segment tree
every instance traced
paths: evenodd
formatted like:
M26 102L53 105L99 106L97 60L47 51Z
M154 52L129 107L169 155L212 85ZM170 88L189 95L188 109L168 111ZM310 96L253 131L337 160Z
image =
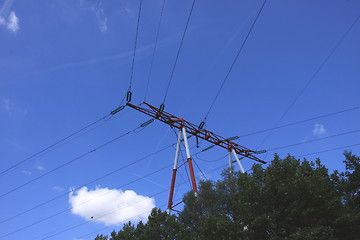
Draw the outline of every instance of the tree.
M153 210L146 224L140 222L136 227L128 223L118 233L119 238L110 238L114 239L237 239L250 240L254 239L269 240L295 240L299 239L320 240L334 240L359 239L360 233L358 229L360 222L359 190L360 178L360 159L350 152L345 152L345 158L346 172L342 173L335 172L330 175L327 168L321 164L319 158L314 162L297 159L291 156L282 159L276 154L274 159L266 168L258 164L254 164L249 174L243 174L225 169L219 181L200 181L197 197L191 191L184 196L184 208L178 216L166 214L158 209Z

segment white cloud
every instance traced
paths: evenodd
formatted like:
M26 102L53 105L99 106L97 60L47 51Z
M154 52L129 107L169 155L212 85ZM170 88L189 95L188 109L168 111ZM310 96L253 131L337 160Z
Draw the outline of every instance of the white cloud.
M107 19L105 16L103 7L99 4L97 5L93 5L90 9L95 15L98 22L99 26L101 32L106 32L108 30L107 23L108 20Z
M19 30L19 20L14 11L12 11L9 16L8 19L7 28L15 33Z
M40 171L44 171L46 169L42 166L38 165L37 167L36 165L36 169Z
M123 191L115 189L101 188L98 187L94 190L89 190L86 186L77 191L69 193L69 202L72 208L72 213L81 217L87 220L92 220L107 225L105 226L115 225L119 225L128 221L133 221L138 222L139 220L146 221L149 214L155 206L155 200L146 196L138 195L132 190Z
M64 188L60 186L53 186L52 190L57 192L61 192L64 191Z
M11 11L9 15L9 13L12 3L13 5L13 0L5 0L3 4L0 8L0 26L2 26L2 25L6 27L11 31L15 33L19 30L19 19L16 15L14 11Z
M327 131L324 125L322 124L316 123L318 124L315 124L313 131L313 135L317 136L318 137L323 136Z

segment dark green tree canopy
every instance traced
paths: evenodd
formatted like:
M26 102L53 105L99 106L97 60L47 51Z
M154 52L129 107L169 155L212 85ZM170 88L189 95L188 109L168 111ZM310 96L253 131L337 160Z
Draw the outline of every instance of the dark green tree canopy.
M359 196L360 180L360 158L349 152L344 152L346 171L342 173L335 172L330 175L327 168L321 164L319 158L314 162L296 159L290 155L283 159L276 155L271 163L266 167L257 164L253 165L251 172L246 174L235 172L230 173L229 169L224 170L221 179L217 181L200 181L197 197L191 191L184 196L184 209L177 215L170 215L155 208L150 215L146 224L140 222L135 226L130 223L125 224L121 230L117 232L113 231L110 238L100 235L95 240L142 239L236 239L251 240L255 239L266 240L295 240L299 239L316 240L337 240L360 239L360 210Z

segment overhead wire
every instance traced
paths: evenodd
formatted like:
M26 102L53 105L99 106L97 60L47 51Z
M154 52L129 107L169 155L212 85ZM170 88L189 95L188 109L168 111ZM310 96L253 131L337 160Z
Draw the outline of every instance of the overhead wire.
M360 146L360 143L356 143L358 144L355 144L339 147L328 149L321 151L305 154L296 156L297 157L302 157L312 155L328 152L337 150L347 148L358 146Z
M46 221L70 210L74 208L75 207L70 207L70 208L63 210L51 215L27 225L8 233L4 235L0 236L0 239L14 234L18 232L29 228L33 226ZM138 181L143 179L144 178L159 172L171 166L171 164L170 164L152 172L145 175L125 184L124 184L120 186L115 189L119 189ZM175 144L172 144L154 153L142 158L142 160L151 156L159 152L169 148ZM125 169L124 168L135 164L135 162L133 162L121 168L121 169ZM91 199L86 202L85 202L81 204L84 204L90 201L94 200L100 196L94 197L96 198ZM190 179L187 179L189 180L182 183L177 184L182 185L186 183L189 183ZM99 179L98 177L96 180L91 181L91 184L92 183ZM113 172L106 174L107 175L113 174L114 170ZM10 219L16 218L18 216L15 216ZM79 188L76 189L79 189L83 187L83 186ZM120 169L114 171L116 171L116 172ZM44 205L47 204L46 202ZM204 174L203 171L202 174ZM138 162L140 161L139 159ZM100 177L103 178L105 177ZM67 192L66 195L68 194ZM107 193L103 194L104 195Z
M160 17L157 28L155 40L155 43L151 60L150 69L148 75L146 87L144 101L142 102L145 102L147 97L150 81L152 75L153 65L155 57L155 54L157 49L159 34L162 21L163 15L163 13L165 5L166 0L163 0L162 2L162 6L161 10Z
M310 118L302 120L287 124L266 129L257 131L250 133L244 134L239 136L240 138L245 137L246 137L257 134L275 130L276 129L284 128L286 127L295 125L323 118L340 114L360 109L360 106L356 106L358 107L355 107L338 111L322 115L315 117Z
M274 129L281 122L298 100L313 81L332 56L341 44L345 38L356 24L360 18L360 14L351 24L335 45L330 52L324 59L319 66L315 71L310 78L306 83L299 93L295 98L290 104L283 114L281 116L274 126ZM271 132L265 136L261 143L260 143L258 148L260 148L271 135L273 131L269 131Z
M346 132L333 135L325 137L315 139L301 142L288 145L277 147L266 150L268 152L278 150L280 149L292 147L300 145L309 143L323 140L333 138L350 134L358 132L360 132L360 129L356 130Z
M73 189L73 191L75 191L80 189L86 186L94 183L105 178L118 172L129 167L138 163L163 151L170 148L170 147L174 145L175 144L171 144L161 149L143 157L136 160L126 165L109 172L99 177L84 184L83 184L79 187ZM68 195L68 194L72 192L72 191L68 191L48 200L41 203L28 209L17 214L2 220L0 220L0 224L7 222L18 217L36 209L46 205L49 203Z
M211 111L226 82L233 68L247 41L258 19L266 3L266 0L264 0L253 22L247 34L238 51L234 59L231 64L229 69L220 87L207 112L203 121L205 123L207 119L207 118Z
M96 196L90 199L75 206L73 206L46 217L36 221L32 223L17 229L8 233L4 235L0 236L0 239L14 234L29 228L38 224L46 221L66 212L70 211L75 208L97 199L101 197L110 193L112 192L106 192L104 193ZM172 164L165 166L163 166L163 167L136 179L120 186L114 189L120 189L124 187L134 183L141 180L145 177L147 177L157 173L170 167L171 165Z
M139 8L137 21L136 32L134 44L134 48L132 61L131 72L129 86L128 93L131 92L132 83L133 79L134 68L135 62L136 53L138 37L138 34L140 22L141 11L142 5L142 0L140 0L140 3Z
M207 180L208 180L206 176L203 172L200 167L194 159L193 160L193 161L201 173L204 179Z
M112 143L119 139L128 135L133 132L134 132L138 129L145 127L147 126L141 126L141 125L119 136L114 138L107 142L83 154L63 164L62 164L55 168L43 174L12 189L4 193L0 194L0 198L1 198L32 183L56 171L75 162L76 161L83 158L88 155Z
M177 64L178 60L182 47L187 31L192 14L194 8L195 2L195 0L193 0L192 4L187 20L186 24L181 40L177 53L174 63L171 73L165 93L163 101L163 105L165 103L168 93L173 77Z
M110 113L87 125L78 130L63 138L48 146L41 150L22 160L5 169L0 172L0 176L1 176L5 175L14 170L17 169L26 163L29 162L35 158L46 152L48 152L53 148L61 143L65 142L67 140L71 139L70 141L74 140L72 139L71 138L84 131L95 125L100 122L106 120L109 116L113 116L119 112L123 109L123 105L114 110Z
M67 228L49 236L40 239L38 240L43 240L48 239L55 236L59 235L63 233L79 227L94 221L96 218L100 218L111 214L122 209L128 207L126 206L120 209L116 209L110 212L110 211L102 215L98 216L95 218L91 220L86 220L82 222L77 224L73 224L72 226L68 227ZM221 168L222 168L227 165L226 163L226 165L222 165L206 173L208 173L208 174L218 170ZM156 193L149 196L150 197L154 197L163 193L167 191L168 190L163 190L161 191ZM88 235L83 235L80 239L93 233L93 232L91 233L86 234ZM187 183L181 183L176 186L178 187L185 184ZM139 201L143 201L145 200L141 200ZM130 220L131 218L127 219ZM166 206L165 203L164 206ZM132 219L134 217L133 215ZM133 203L136 204L138 203ZM129 204L128 206L130 206Z

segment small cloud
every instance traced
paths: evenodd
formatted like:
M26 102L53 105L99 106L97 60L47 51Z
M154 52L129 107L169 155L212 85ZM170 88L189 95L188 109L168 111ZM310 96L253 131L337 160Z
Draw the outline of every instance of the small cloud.
M98 22L100 31L104 33L105 32L108 30L107 23L108 20L107 19L105 16L103 7L99 4L98 4L90 7L90 10L94 13L96 18Z
M15 12L13 11L10 12L11 7L14 1L15 0L5 0L0 8L0 26L4 26L11 31L15 33L19 30L19 18L17 17Z
M60 186L53 186L52 190L57 192L61 192L64 191L64 188Z
M4 109L8 112L10 112L14 104L7 98L6 98L2 100Z
M15 33L19 30L19 20L14 11L12 11L9 16L8 18L7 27L10 30Z
M324 133L325 135L327 131L324 125L322 124L316 123L318 124L315 124L313 131L312 130L314 136L320 137L324 135Z
M38 165L37 167L36 165L36 169L40 171L44 171L46 169L42 166Z
M140 195L131 190L123 191L115 189L101 188L98 187L94 190L89 190L86 186L76 191L74 191L69 194L69 202L72 208L72 213L90 221L90 220L105 224L106 226L117 225L130 221L138 222L139 220L146 221L148 216L153 208L155 207L155 200L152 198Z
M32 173L32 172L27 170L23 170L22 173L26 175L31 175Z

